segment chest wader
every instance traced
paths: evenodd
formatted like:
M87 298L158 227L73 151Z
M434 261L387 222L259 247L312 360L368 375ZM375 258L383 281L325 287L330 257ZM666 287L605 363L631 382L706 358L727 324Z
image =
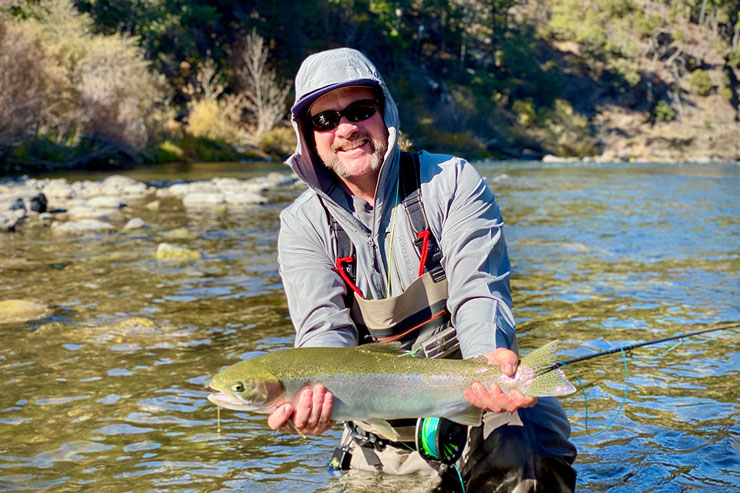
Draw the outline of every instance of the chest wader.
M459 343L446 306L448 295L448 283L441 262L442 253L435 238L430 231L421 196L419 162L417 154L402 153L399 175L399 195L416 237L414 244L420 256L418 278L399 296L379 300L366 300L355 283L355 249L346 232L329 213L329 219L337 244L336 268L349 288L345 301L358 331L360 343L387 342L397 341L416 357L433 358L460 358ZM371 468L394 474L407 474L419 472L440 472L441 463L453 464L462 452L467 436L467 427L441 418L413 418L387 421L397 440L392 440L367 430L373 428L366 423L347 423L341 446L336 449L331 464L336 469L348 469L355 466L350 449L360 448L365 462ZM409 454L417 449L420 454Z

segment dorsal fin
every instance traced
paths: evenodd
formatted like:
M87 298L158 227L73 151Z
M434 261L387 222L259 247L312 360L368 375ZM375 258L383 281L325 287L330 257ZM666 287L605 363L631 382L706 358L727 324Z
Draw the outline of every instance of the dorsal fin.
M392 354L397 356L401 356L407 354L407 351L404 351L401 347L401 342L380 342L378 343L370 343L361 345L357 347L358 352L359 351L371 353L381 353Z

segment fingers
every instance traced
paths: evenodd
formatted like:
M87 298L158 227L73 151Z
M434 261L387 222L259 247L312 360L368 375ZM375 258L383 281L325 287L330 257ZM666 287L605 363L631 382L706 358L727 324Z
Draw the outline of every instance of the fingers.
M268 418L268 425L272 430L276 430L286 425L286 424L290 417L293 412L293 406L290 404L284 404L274 411Z
M506 376L514 376L519 360L517 354L510 350L505 348L498 348L483 355L487 360L489 364L500 366L501 370Z
M331 415L333 408L333 395L320 384L316 384L313 388L307 387L301 390L294 408L291 404L286 404L277 409L273 414L268 417L268 425L273 429L283 428L290 433L297 431L305 435L318 435L332 427L334 423L331 419ZM290 418L293 423L287 423Z
M513 389L508 393L503 393L498 385L492 385L490 390L486 390L484 386L478 382L474 382L470 388L464 391L464 395L471 404L477 407L488 411L497 412L507 412L512 413L518 409L525 407L533 407L536 403L538 398L532 397L527 397L517 390Z

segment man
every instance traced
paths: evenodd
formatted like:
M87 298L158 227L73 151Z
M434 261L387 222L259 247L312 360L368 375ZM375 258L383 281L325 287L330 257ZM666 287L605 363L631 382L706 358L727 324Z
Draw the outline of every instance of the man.
M403 156L398 147L398 115L396 106L375 66L357 50L341 48L308 56L296 76L296 100L291 110L299 144L287 163L310 188L281 214L278 260L299 347L340 347L380 341L399 341L415 354L428 357L481 356L513 376L518 360L509 286L510 268L503 235L503 222L491 191L474 168L462 158L425 153ZM543 487L550 491L568 491L574 489L575 473L571 466L576 450L568 440L570 429L562 408L554 398L531 399L514 390L505 395L497 386L487 389L477 383L464 392L470 403L486 411L482 426L469 428L465 450L457 463L469 491L523 491ZM445 483L450 476L439 461L421 459L403 423L391 423L392 438L361 423L347 425L337 461L340 466L396 474L419 473L442 474ZM330 428L333 397L320 383L303 390L297 403L280 406L267 420L272 429L293 427L305 434L319 434Z

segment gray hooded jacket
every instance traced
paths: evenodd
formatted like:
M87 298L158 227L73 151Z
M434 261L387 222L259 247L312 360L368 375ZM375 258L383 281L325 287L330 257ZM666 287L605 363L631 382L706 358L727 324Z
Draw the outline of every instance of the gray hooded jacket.
M383 80L371 62L357 50L341 48L312 55L304 61L297 75L293 123L298 139L296 151L286 162L308 186L307 190L282 212L278 248L278 260L291 316L297 332L296 346L349 346L358 344L358 334L343 297L348 289L336 269L337 248L327 215L327 209L348 234L356 250L356 285L368 300L401 294L417 276L420 258L413 244L414 237L408 217L396 198L399 167L398 129L399 125L397 108ZM510 269L502 228L503 222L493 194L476 170L466 161L456 157L422 152L420 156L421 194L430 228L442 251L442 264L449 282L448 310L457 333L464 359L500 347L516 349L509 285ZM344 191L313 150L311 129L303 117L309 102L331 89L343 86L376 84L385 94L384 118L389 134L388 147L380 173L370 220L365 224L355 210L356 201Z

